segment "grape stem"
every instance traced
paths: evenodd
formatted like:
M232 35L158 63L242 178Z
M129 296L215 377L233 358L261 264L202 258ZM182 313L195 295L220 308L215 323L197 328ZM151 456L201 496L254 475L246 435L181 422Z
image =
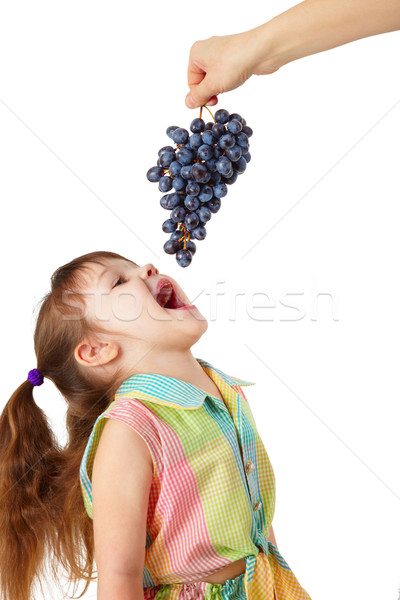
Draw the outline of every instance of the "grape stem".
M199 117L202 118L202 114L203 108L206 108L210 114L214 122L215 123L216 123L215 119L212 113L209 108L205 105L204 105L200 107L200 113Z
M182 226L183 230L182 230L184 234L178 241L184 241L184 249L186 249L186 242L189 241L190 241L190 233L187 229L184 223L178 223L178 225ZM186 238L187 236L187 240Z

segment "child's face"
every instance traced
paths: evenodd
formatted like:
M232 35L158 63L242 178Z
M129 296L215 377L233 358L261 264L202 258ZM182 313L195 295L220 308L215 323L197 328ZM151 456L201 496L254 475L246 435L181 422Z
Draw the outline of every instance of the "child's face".
M185 309L175 309L162 307L155 298L159 283L164 278L168 279L172 284L177 297L186 305L192 305L189 299L175 280L170 276L157 273L151 262L141 267L121 259L108 259L106 269L101 265L91 264L85 290L88 319L96 326L97 324L111 334L115 335L118 341L129 338L129 341L141 340L150 344L156 343L159 349L167 349L184 350L191 347L207 329L209 323L196 307Z

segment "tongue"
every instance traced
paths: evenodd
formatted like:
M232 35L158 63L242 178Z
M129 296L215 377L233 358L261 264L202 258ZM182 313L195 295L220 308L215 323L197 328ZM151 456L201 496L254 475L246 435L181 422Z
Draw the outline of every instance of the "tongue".
M173 289L170 295L171 288L167 286L163 287L157 297L157 301L162 307L170 309L178 309L186 305L178 299Z

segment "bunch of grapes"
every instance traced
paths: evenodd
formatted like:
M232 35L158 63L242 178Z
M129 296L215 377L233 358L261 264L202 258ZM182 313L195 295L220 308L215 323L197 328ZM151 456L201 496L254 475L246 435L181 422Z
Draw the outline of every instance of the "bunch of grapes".
M249 150L249 139L253 132L244 119L237 113L230 114L226 109L216 110L214 117L206 106L214 121L207 123L201 118L203 106L200 110L200 116L192 121L190 127L191 134L186 129L175 126L168 127L166 133L175 145L162 147L158 153L157 166L151 167L147 173L147 179L151 182L158 182L158 189L164 194L159 202L164 209L171 211L168 219L163 222L162 231L172 234L162 247L167 254L175 254L178 265L182 267L189 266L196 251L196 245L193 239L202 241L206 236L206 224L221 207L221 199L227 195L228 190L227 185L233 184L239 175L243 173L251 157Z

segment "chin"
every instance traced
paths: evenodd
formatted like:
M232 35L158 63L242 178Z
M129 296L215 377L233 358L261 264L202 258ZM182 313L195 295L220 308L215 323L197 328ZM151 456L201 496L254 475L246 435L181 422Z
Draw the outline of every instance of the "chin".
M183 336L191 340L191 344L195 344L208 329L208 322L204 316L198 313L200 316L189 319L183 319L179 320L180 326L178 326L179 331L177 332L177 336Z

